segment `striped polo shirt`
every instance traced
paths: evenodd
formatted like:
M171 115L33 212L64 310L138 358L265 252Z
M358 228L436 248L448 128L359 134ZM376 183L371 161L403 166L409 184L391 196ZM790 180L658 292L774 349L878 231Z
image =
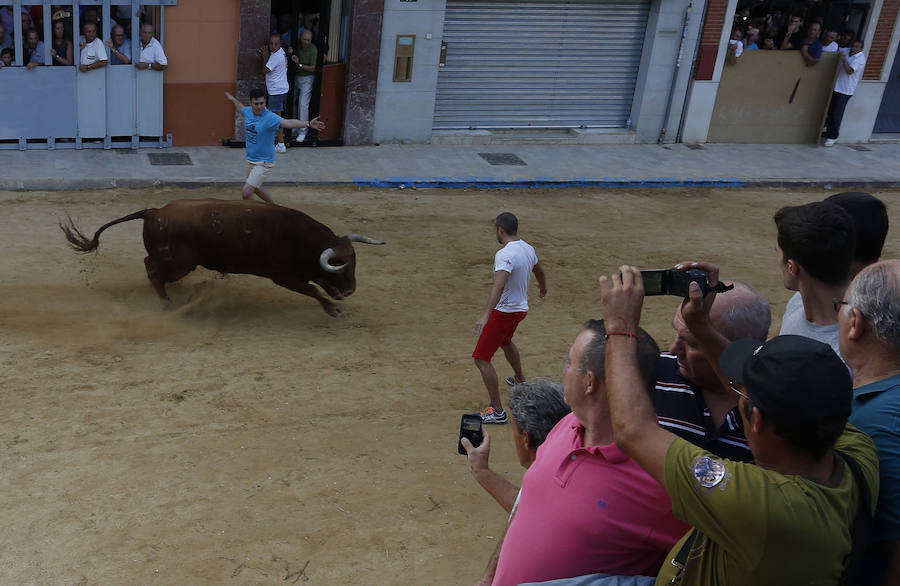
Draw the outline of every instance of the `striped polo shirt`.
M737 405L728 412L722 425L717 430L699 387L681 375L676 356L663 351L658 362L657 381L651 396L658 423L665 429L717 456L737 461L751 462L753 458L744 435L743 424Z

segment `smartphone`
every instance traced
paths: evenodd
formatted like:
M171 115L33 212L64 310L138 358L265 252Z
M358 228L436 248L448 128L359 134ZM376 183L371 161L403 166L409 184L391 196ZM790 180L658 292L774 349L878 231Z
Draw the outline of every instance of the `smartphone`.
M468 455L461 442L462 437L468 438L474 447L478 447L483 442L482 422L481 415L477 414L463 414L461 420L458 445L458 453L462 455Z

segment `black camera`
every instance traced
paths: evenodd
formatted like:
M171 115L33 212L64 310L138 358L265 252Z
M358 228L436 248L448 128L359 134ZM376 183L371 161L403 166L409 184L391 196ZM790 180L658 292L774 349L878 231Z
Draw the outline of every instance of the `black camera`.
M689 289L691 282L697 282L704 297L711 291L722 293L733 289L733 285L726 286L720 282L714 287L710 286L707 272L697 269L692 269L684 271L673 269L662 269L660 270L641 270L645 296L664 295L672 295L686 298L689 297Z
M458 453L462 455L468 455L461 442L462 437L468 438L473 447L477 447L483 442L482 421L480 414L463 414L461 420L458 445Z

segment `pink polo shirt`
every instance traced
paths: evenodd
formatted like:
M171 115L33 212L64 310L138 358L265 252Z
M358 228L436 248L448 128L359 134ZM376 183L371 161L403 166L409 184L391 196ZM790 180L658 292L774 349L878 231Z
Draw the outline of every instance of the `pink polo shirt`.
M518 508L503 543L493 584L502 586L572 577L602 572L617 575L642 575L655 576L670 549L689 529L688 525L674 518L669 497L661 485L657 482L614 444L583 447L583 428L574 414L569 414L555 426L537 452L537 458L524 475Z

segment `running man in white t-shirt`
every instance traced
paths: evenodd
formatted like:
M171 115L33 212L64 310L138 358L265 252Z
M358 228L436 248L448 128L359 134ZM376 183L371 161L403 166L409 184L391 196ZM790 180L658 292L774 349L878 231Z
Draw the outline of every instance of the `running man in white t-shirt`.
M482 422L504 424L508 419L501 402L497 373L490 361L498 348L502 349L507 360L514 371L514 376L507 379L508 384L524 381L519 352L512 339L517 326L524 318L528 310L527 294L531 273L535 273L539 286L539 295L542 299L546 294L546 276L538 261L534 248L517 236L518 220L512 213L503 212L495 220L496 241L505 246L496 253L494 263L494 279L486 310L476 324L475 331L478 341L472 356L490 396L490 405L481 412Z

